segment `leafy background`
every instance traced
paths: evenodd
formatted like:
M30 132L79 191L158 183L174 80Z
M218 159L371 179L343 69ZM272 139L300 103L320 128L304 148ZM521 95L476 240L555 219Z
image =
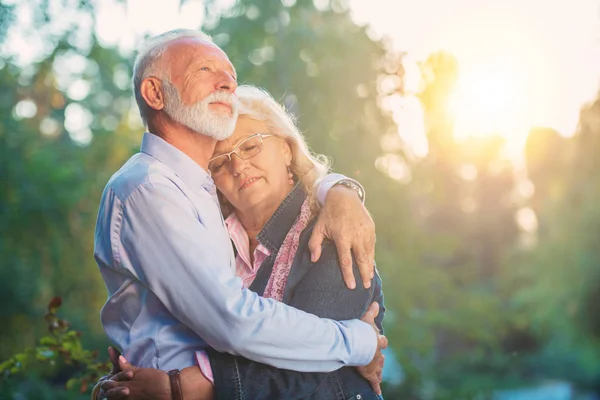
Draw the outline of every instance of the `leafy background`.
M549 128L533 127L526 142L526 174L503 156L504 139L492 135L456 142L453 135L454 120L446 105L457 81L458 62L453 55L440 50L419 65L423 78L417 95L424 109L429 153L417 158L400 138L390 108L382 107L392 95L405 96L404 53L395 50L384 40L371 38L367 28L353 24L344 1L333 0L317 9L311 1L236 0L228 10L206 0L204 28L227 53L237 69L240 80L265 87L295 112L312 148L333 158L335 170L360 180L367 190L367 204L377 224L377 258L389 311L385 325L391 349L386 368L386 399L488 399L507 389L566 382L572 398L597 398L600 394L600 209L597 205L600 192L600 99L582 107L578 132L568 139ZM85 349L98 350L99 355L85 353L84 365L105 361L106 340L99 322L99 311L107 296L93 257L93 232L100 193L111 174L138 148L142 130L132 99L129 80L133 54L100 43L94 32L97 3L68 0L30 0L34 14L30 26L17 26L14 11L24 0L0 3L0 126L0 348L0 361L36 345L49 329L43 318L54 295L63 298L61 316L68 320ZM49 364L43 356L16 375L5 372L0 383L0 398L85 399L81 385L67 390L64 383L78 371L63 363ZM36 60L23 64L5 46L13 29L44 39ZM537 229L524 230L514 217L525 209L536 214ZM523 195L523 181L536 189Z

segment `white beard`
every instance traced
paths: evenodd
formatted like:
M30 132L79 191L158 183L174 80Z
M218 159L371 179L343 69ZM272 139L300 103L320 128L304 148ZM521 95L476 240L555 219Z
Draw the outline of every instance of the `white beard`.
M224 140L230 137L234 131L238 115L238 106L237 97L226 91L219 91L212 93L204 99L192 105L184 105L181 100L179 92L175 86L164 79L162 82L164 90L164 112L173 120L199 134L211 137L217 140ZM215 112L209 109L209 104L213 102L222 102L230 105L232 110L232 116Z

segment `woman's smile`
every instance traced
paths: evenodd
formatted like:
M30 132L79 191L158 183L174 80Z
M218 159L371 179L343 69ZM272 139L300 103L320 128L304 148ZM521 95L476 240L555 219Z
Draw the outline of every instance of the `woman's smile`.
M239 191L241 191L251 186L257 182L262 177L250 177L246 179L245 179L240 186Z

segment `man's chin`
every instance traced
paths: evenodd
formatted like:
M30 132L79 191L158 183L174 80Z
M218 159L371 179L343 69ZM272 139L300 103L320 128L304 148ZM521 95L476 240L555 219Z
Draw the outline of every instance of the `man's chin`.
M232 107L232 106L226 104L220 103L212 103L209 105L210 109L210 113L214 116L223 118L224 117L233 118L234 113Z
M227 139L232 136L232 135L234 131L234 127L230 129L229 128L225 129L211 129L201 133L202 134L213 138L220 141L223 140Z
M217 140L224 140L230 137L235 130L236 118L230 116L220 115L214 115L210 122L205 120L199 123L194 122L192 123L182 124L191 130L201 135L208 136Z

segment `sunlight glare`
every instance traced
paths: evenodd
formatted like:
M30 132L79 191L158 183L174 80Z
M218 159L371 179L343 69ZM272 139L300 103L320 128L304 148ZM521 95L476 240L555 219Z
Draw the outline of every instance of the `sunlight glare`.
M395 49L406 52L417 60L425 60L428 55L441 49L457 57L462 72L464 67L474 71L483 63L495 65L499 59L501 66L513 60L525 79L513 83L509 70L501 70L501 80L508 83L504 98L513 96L525 104L528 125L552 127L566 137L575 134L581 105L595 98L600 80L600 30L598 22L598 3L594 0L567 1L521 0L490 1L458 0L450 2L442 0L424 0L417 2L406 0L349 0L352 17L355 22L390 38ZM483 70L481 74L467 72L464 77L470 82L489 79L488 73ZM477 121L466 121L463 110L463 125L464 129L477 127ZM503 107L501 99L486 99L488 103L498 102L495 107ZM502 84L491 84L492 91L504 93L497 88ZM526 96L513 94L515 87L521 89ZM481 105L482 109L490 110L491 105ZM517 107L509 101L509 111ZM512 121L507 117L499 126ZM516 130L510 136L519 138ZM479 108L477 101L464 101L475 104Z
M459 142L471 137L494 135L499 135L506 139L509 155L516 154L524 145L529 128L528 119L528 113L523 78L510 66L497 63L490 65L481 65L469 70L461 71L457 88L450 101L449 107L455 118L454 135Z

